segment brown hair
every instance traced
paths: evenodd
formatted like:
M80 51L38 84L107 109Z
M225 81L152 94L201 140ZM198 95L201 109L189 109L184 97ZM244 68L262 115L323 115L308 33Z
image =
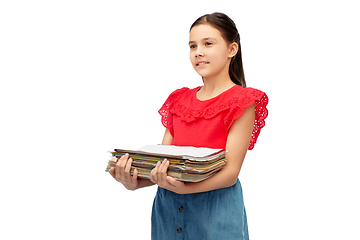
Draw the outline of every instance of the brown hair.
M229 67L229 75L231 79L234 83L243 87L246 87L246 85L243 67L242 60L241 48L240 43L240 36L237 29L235 23L225 14L216 12L211 14L207 14L200 17L191 25L190 32L193 27L198 25L205 24L209 24L213 27L220 31L223 38L230 43L236 42L238 45L238 51L236 55L232 58Z

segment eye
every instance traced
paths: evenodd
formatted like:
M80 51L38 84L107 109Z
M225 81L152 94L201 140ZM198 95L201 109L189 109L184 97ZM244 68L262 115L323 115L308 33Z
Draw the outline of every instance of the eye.
M197 46L195 44L191 44L193 45L190 45L190 49L195 49Z
M212 42L207 42L206 41L205 46L209 46L213 44Z

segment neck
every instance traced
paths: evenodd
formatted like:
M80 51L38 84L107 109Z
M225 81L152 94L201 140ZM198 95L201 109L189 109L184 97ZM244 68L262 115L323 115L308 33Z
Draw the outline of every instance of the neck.
M227 73L222 76L206 77L203 78L204 86L202 87L202 91L204 95L206 95L210 96L214 94L220 93L230 88L235 85L231 80L229 74Z
M209 96L220 93L230 88L235 85L231 80L230 76L229 75L229 70L230 60L228 60L227 64L221 71L214 75L213 76L203 77L204 86L202 87L202 91L204 95L208 95Z
M228 76L204 77L203 80L204 84L202 88L197 92L197 98L201 100L206 100L215 97L220 94L229 89L235 85L231 80L228 74L226 75Z

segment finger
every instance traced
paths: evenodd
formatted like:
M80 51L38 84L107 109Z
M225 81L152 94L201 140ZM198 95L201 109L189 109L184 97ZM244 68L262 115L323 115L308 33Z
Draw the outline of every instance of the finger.
M167 176L166 179L168 183L176 187L181 187L184 183L181 181L179 181L174 178L170 176Z
M118 160L115 166L115 178L117 181L120 177L120 165L122 161L123 157L122 155Z
M130 175L131 169L131 167L133 160L131 157L127 162L125 166L124 173L125 171L126 177L129 175Z
M152 169L150 173L150 181L156 184L155 176L154 175L155 169Z
M136 182L138 177L138 171L135 167L134 172L132 178L132 182Z
M168 168L170 164L169 160L167 159L165 159L165 162L164 160L163 164L161 171L164 173L167 173Z
M166 183L166 179L165 179L167 175L167 169L169 165L169 161L166 159L164 159L164 160L160 166L158 171L159 173L157 174L158 178L158 182Z
M150 174L151 180L152 182L157 183L158 179L157 177L159 166L160 168L161 162L158 161L156 165L152 170Z
M168 162L167 158L166 160L165 158L164 161L160 164L159 168L159 172L163 172L167 171L167 169L166 165Z
M120 166L122 162L125 157L125 155L123 155L118 159L117 160L116 167L119 167Z
M125 179L124 180L125 171L124 169L126 165L128 157L128 154L126 154L122 156L121 157L117 163L116 166L116 179L120 181L124 181Z
M150 179L153 183L157 184L157 175L158 169L161 163L159 162L157 162L156 166L151 170L150 175Z
M127 162L128 162L129 154L126 153L126 154L122 156L122 159L120 163L120 167L124 172Z

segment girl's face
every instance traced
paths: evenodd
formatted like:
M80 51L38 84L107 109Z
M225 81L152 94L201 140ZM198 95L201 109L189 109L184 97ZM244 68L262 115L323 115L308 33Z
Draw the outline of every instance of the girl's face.
M190 39L189 43L190 51L190 60L195 70L200 76L205 77L213 77L223 73L227 74L229 69L229 65L232 57L236 54L238 48L234 49L233 44L228 44L223 38L220 32L215 28L208 24L202 24L196 26L191 29L190 34Z

